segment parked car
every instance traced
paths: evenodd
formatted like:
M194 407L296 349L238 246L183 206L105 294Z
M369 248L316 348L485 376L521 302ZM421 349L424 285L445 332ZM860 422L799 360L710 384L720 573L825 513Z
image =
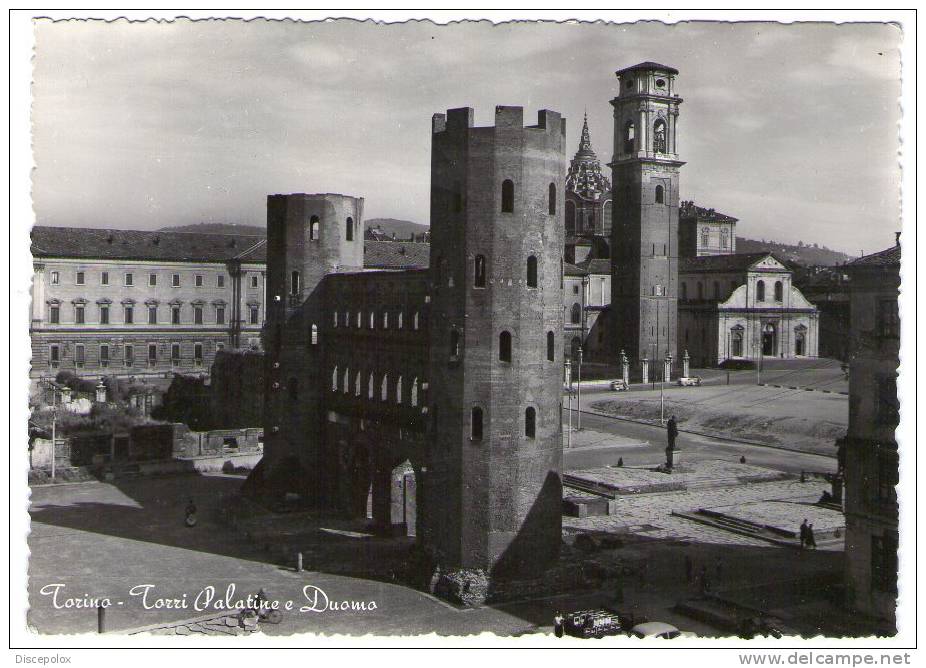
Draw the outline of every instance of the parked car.
M622 380L615 380L610 383L610 390L615 391L625 391L629 389L628 384Z
M667 623L654 621L638 624L631 629L630 634L638 638L643 638L654 637L666 639L672 639L680 637L697 637L695 633L681 631L676 627Z
M594 609L571 612L566 615L564 622L564 630L567 635L583 638L599 638L609 635L618 635L622 633L621 623L617 615L604 609Z
M702 378L699 376L692 376L684 377L684 376L678 378L677 382L678 386L684 387L691 386L700 386L702 382Z

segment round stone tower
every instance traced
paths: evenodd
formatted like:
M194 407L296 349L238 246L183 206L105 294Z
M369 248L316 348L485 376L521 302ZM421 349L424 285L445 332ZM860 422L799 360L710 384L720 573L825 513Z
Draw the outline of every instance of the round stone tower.
M431 278L430 347L432 433L425 484L431 504L422 537L444 568L515 577L537 574L558 556L561 539L561 478L562 452L561 399L563 363L560 341L563 324L562 293L562 256L564 237L565 120L556 111L540 110L537 125L524 127L522 107L498 106L493 127L473 127L473 110L465 107L434 115L432 129L431 220L430 274Z
M317 479L323 475L322 448L323 421L320 346L314 345L324 314L324 278L327 274L361 270L363 266L363 198L325 193L309 194L270 195L267 204L267 319L265 329L265 366L264 455L258 493L301 492L321 503L324 499L316 498L327 486Z

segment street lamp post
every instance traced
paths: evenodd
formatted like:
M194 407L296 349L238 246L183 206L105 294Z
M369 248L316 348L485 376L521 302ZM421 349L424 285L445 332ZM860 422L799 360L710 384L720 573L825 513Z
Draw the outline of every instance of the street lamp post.
M577 395L576 399L577 405L577 430L580 431L581 429L581 375L583 352L582 346L580 345L577 350L578 354L577 391Z
M568 414L567 447L567 448L571 448L572 418L572 389L571 366L571 361L567 358L564 363L565 365L565 375L567 396Z
M665 414L664 405L664 388L666 376L670 374L671 365L673 358L671 354L668 354L664 361L664 367L660 387L660 399L661 409L660 418L661 424L665 424L664 412Z
M57 410L57 388L53 386L52 389L53 398L52 419L52 437L51 460L51 480L54 481L56 473L56 432Z

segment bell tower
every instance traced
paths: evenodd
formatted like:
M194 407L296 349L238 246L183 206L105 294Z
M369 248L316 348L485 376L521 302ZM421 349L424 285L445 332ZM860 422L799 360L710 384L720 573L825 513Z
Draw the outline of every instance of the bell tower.
M652 62L644 62L616 72L619 83L618 95L611 101L614 112L614 150L611 164L614 202L612 232L612 306L615 318L613 352L624 350L631 359L664 360L669 354L677 361L677 311L679 170L684 163L679 160L676 139L678 108L682 101L675 92L677 69Z

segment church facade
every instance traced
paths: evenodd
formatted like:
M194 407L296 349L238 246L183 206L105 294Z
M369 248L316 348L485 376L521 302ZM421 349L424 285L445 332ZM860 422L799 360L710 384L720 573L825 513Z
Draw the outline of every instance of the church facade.
M614 108L614 159L611 163L613 186L601 172L586 120L566 177L565 246L566 272L564 302L565 354L574 359L581 346L585 359L616 359L622 350L636 367L646 361L652 368L671 356L677 370L686 351L694 366L714 366L729 360L809 358L818 356L819 314L817 309L792 283L792 268L771 253L736 254L736 217L679 198L679 175L682 164L677 153L677 115L682 101L675 92L677 69L647 61L618 72L620 91L611 103ZM602 270L610 270L610 280L603 281Z
M785 263L770 253L748 254L705 255L680 259L679 278L679 332L678 349L689 353L692 365L705 367L719 364L726 360L771 358L786 359L818 356L818 311L792 283L792 273Z

